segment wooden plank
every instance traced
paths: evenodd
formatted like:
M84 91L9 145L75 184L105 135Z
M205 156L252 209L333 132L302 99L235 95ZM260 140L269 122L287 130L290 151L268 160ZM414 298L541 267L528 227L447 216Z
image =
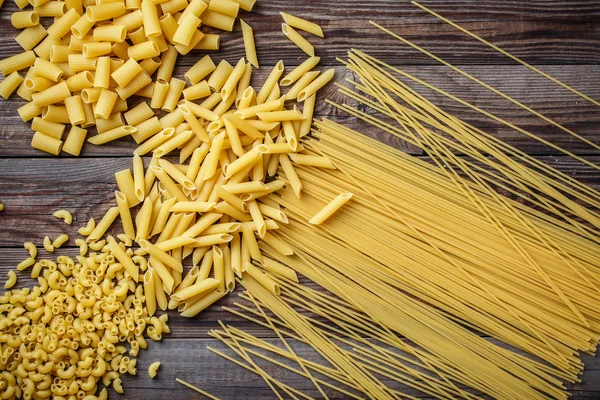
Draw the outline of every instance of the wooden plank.
M230 355L234 354L226 346L216 339L198 340L186 340L172 339L166 336L163 341L149 344L149 350L140 352L138 364L138 375L134 377L129 376L123 377L123 385L127 398L133 400L163 399L177 389L177 399L198 399L198 395L175 382L175 378L180 378L222 399L248 398L250 392L252 399L271 399L275 397L266 384L260 377L230 362L207 350L206 345ZM573 392L572 400L597 399L600 395L600 363L598 358L583 356L586 367L582 383L569 387ZM269 363L256 361L260 367L276 378L314 398L323 398L310 381L280 367L274 367ZM314 351L306 346L290 340L290 344L298 355L313 361L323 362L316 356ZM398 383L383 379L382 381L394 388L422 399L430 399L431 397ZM161 361L158 377L150 379L147 374L147 368L153 361ZM332 390L326 390L327 395L334 399L346 399L347 397ZM284 347L277 339L266 339L269 343ZM206 367L198 368L199 364ZM291 363L287 365L298 366Z
M600 145L600 113L597 107L521 66L466 66L465 70L500 90ZM578 140L572 140L569 135L475 83L443 66L430 66L422 67L406 66L403 70L507 120L577 154L597 154L592 147ZM444 109L498 137L530 154L556 154L556 151L495 122L482 115L419 85L413 84L414 88ZM21 121L16 110L25 102L14 95L0 110L0 116L3 122L0 128L0 157L54 157L30 147L30 143L33 133L30 129L30 124ZM600 66L548 66L543 69L556 77L569 83L592 97L600 99ZM320 91L314 118L330 117L356 128L360 126L365 134L376 135L377 129L356 124L356 119L328 104L323 100L331 99L339 103L356 104L353 100L341 95L332 83ZM100 146L85 144L81 157L131 156L136 144L131 138L125 138ZM335 82L348 86L346 79L355 79L343 66L336 66ZM252 86L259 88L270 71L266 67L254 72ZM186 68L178 67L176 73L182 77ZM141 99L130 101L130 107L136 105ZM227 55L229 62L235 63L235 59ZM90 135L96 134L91 129Z

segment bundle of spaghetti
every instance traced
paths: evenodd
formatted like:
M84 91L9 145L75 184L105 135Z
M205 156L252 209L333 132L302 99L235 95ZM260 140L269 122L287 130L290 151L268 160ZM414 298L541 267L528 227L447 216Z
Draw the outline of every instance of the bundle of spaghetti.
M341 92L381 113L387 119L382 119L346 105L337 105L346 111L423 149L436 158L451 155L437 154L431 150L438 148L440 152L460 153L470 156L463 163L478 177L511 193L567 222L579 232L598 242L597 231L575 220L572 216L580 218L597 228L599 224L598 213L582 207L579 203L598 209L600 197L596 191L480 130L446 113L395 77L391 72L396 73L469 107L530 137L534 135L519 127L425 82L397 68L392 67L356 50L350 55L348 66L360 79L361 83L352 82L358 92L342 87ZM551 143L544 141L548 145L580 161L597 168L594 164ZM438 133L443 132L447 137Z
M291 266L297 271L349 302L387 330L406 337L428 353L429 357L453 369L438 373L489 394L507 393L506 381L515 390L552 392L554 398L565 395L556 386L560 380L575 381L582 368L577 351L593 352L598 340L598 314L594 308L600 299L590 280L598 280L598 262L595 244L563 227L526 210L511 200L500 203L495 195L460 177L447 178L446 172L328 121L316 123L318 140L307 139L304 144L307 149L329 157L340 170L326 174L300 167L297 174L305 185L301 202L288 188L273 199L285 207L291 223L278 231L285 240L294 244L300 260L264 253ZM359 193L349 207L315 231L306 221L330 198L342 191ZM572 274L570 266L559 264L527 226L533 227L567 257L585 270L585 274ZM464 326L495 337L550 363L551 367L524 358L482 339ZM521 247L542 269L542 273L531 266L515 248L510 239L519 241ZM508 238L487 217L485 210L492 212L507 230ZM471 370L473 363L487 366L477 371ZM484 209L473 204L471 196L475 196Z

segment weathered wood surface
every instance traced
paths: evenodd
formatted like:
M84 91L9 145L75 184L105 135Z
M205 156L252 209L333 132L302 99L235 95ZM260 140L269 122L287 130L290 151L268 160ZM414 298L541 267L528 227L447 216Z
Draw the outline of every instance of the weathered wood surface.
M321 23L327 39L310 38L322 60L319 69L336 67L336 81L343 85L346 78L352 78L336 60L352 48L357 48L396 66L514 123L600 165L600 153L482 88L374 28L368 21L374 20L422 46L596 143L600 145L600 111L594 106L538 76L415 7L405 0L290 1L286 0L258 0L255 12L240 14L254 28L261 69L254 74L253 85L258 86L276 62L281 59L291 68L305 59L305 55L282 35L280 11L299 15ZM67 232L73 239L54 254L77 255L77 249L73 247L77 229L91 217L98 218L114 203L114 172L131 166L130 156L136 143L127 138L102 146L86 145L81 157L49 157L29 147L32 134L28 125L20 121L16 109L24 103L14 96L10 101L0 100L0 201L7 207L0 215L0 278L26 256L22 243L30 240L41 246L44 235L54 237ZM433 0L422 2L427 6L560 79L594 98L600 99L600 1L584 0L481 1L469 0ZM262 379L207 351L207 345L223 350L224 345L208 336L208 331L217 327L220 319L260 337L273 337L271 332L221 310L220 306L233 304L239 298L232 294L190 321L170 312L172 333L140 354L137 378L124 378L127 399L193 399L201 397L174 382L174 377L180 377L224 399L242 398L269 399L275 398ZM553 150L498 125L436 94L419 90L445 109L533 155L591 186L600 189L600 172L558 155ZM344 103L332 84L320 92L315 117L328 116L414 154L419 153L404 144L361 123L325 103L325 97ZM600 397L600 357L582 356L587 368L581 383L570 387L574 399L595 399ZM10 25L10 14L18 9L11 0L6 0L0 12L0 45L4 57L21 51L13 39L18 32ZM233 33L223 35L222 48L214 57L234 62L245 54L238 22ZM291 374L273 370L276 376L318 399L320 395L309 382ZM195 52L179 59L175 75L180 75L206 53ZM61 207L74 211L74 223L70 228L50 214ZM158 378L151 381L146 373L148 365L157 360L162 362ZM298 346L299 355L314 359L314 353ZM346 398L338 393L327 392L334 399ZM31 284L31 280L23 277L19 284ZM406 394L418 395L413 389Z

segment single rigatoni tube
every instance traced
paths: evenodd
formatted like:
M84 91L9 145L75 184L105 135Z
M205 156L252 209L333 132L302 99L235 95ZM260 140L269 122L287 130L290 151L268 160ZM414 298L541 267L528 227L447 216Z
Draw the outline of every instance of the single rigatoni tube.
M147 37L156 37L162 34L161 28L158 19L158 14L156 6L152 1L147 0L143 0L141 6L141 11L142 13L144 30Z
M36 132L32 139L31 146L36 149L46 152L53 155L58 155L61 150L63 142L59 140L46 135L40 132Z
M119 43L113 43L112 46L112 51L115 56L119 57L119 59L126 61L129 59L128 50L130 46L127 42L123 42Z
M246 11L252 11L254 5L256 1L257 0L235 0L236 2L240 4L240 8Z
M201 50L211 50L215 51L220 49L220 35L216 34L205 34L203 38L194 46L194 49Z
M154 89L150 104L151 108L161 108L164 103L164 101L169 90L169 83L161 80L156 81Z
M43 113L43 109L42 107L38 107L33 101L31 101L18 108L17 112L18 110L19 115L24 122L28 121L35 117Z
M96 67L97 58L90 58L86 57L82 54L70 54L68 57L68 63L72 73L76 74L81 71L95 71Z
M161 59L161 64L158 69L156 81L161 80L167 82L171 80L172 76L178 53L175 47L169 46L167 50L162 54Z
M183 95L185 99L189 101L207 97L211 94L211 91L207 81L204 80L194 85L189 87L188 87L183 90Z
M135 30L143 25L143 17L142 13L140 9L136 9L133 11L113 19L113 25L120 25L124 26L127 32Z
M106 119L98 118L96 121L96 126L98 133L103 133L111 130L118 127L125 125L123 118L121 113L113 113Z
M226 60L222 60L217 67L212 73L208 81L209 86L212 90L216 91L220 91L226 81L233 70L233 68Z
M173 42L186 46L190 45L193 35L196 30L200 25L201 21L198 17L190 13L191 14L182 15L177 22L178 22L178 27L172 39Z
M3 98L8 99L9 97L17 88L24 80L24 79L18 72L14 71L5 78L0 84L0 94Z
M34 49L35 53L41 58L46 59L44 60L49 60L50 56L50 51L52 46L58 44L63 44L62 39L50 36L46 36ZM26 29L31 29L30 27Z
M31 129L37 132L40 132L46 135L61 140L66 127L61 123L52 122L39 117L35 117L32 122Z
M75 9L70 9L62 16L55 21L47 30L48 36L57 39L61 39L70 32L72 25L76 23L80 16Z
M188 5L188 1L186 0L167 0L169 1L161 2L160 5L163 14L174 14L185 9Z
M91 29L94 25L94 22L89 19L87 15L83 14L70 28L71 32L77 39L82 39Z
M141 68L149 75L152 75L162 64L162 62L160 58L156 57L154 57L143 60L139 63Z
M92 5L86 8L86 15L90 20L95 22L102 21L118 17L124 15L126 12L125 4L122 2L114 2L98 5Z
M116 25L112 25L100 26L94 29L93 34L94 39L99 42L109 42L118 43L122 42L126 39L127 31L126 27L123 25Z
M111 61L109 57L99 57L96 63L96 69L94 77L94 81L93 86L99 88L101 88L105 90L109 88L110 83L110 79Z
M15 41L26 51L32 50L35 47L47 36L47 32L41 24L36 25L25 29L15 37Z
M259 68L258 58L257 57L254 36L252 27L245 22L244 20L240 20L241 24L243 38L245 49L247 61L251 64L256 68Z
M125 100L135 94L146 86L150 84L152 81L151 77L144 71L142 71L132 79L129 84L122 88L120 87L115 88L115 90L118 94L120 98Z
M112 45L108 42L93 42L91 43L84 43L82 47L82 53L84 57L89 58L93 58L109 54L112 50Z
M41 17L53 17L58 18L64 15L68 10L67 10L65 2L53 1L47 1L42 4L34 1L34 11Z
M118 97L116 93L106 89L101 89L100 95L96 104L94 108L94 114L96 118L102 118L107 119L110 115Z
M152 109L148 106L147 102L141 102L140 104L128 111L124 113L124 117L128 125L135 126L153 117L154 113Z
M114 79L118 86L123 87L127 86L135 76L142 72L142 68L136 60L131 58L111 74L111 77Z
M12 13L11 18L11 22L13 26L18 29L21 29L34 26L39 23L39 14L35 11L25 11L19 12Z
M71 96L71 93L66 82L64 81L49 88L37 93L32 94L32 99L36 106L41 107L60 102Z
M72 96L64 100L71 125L79 125L85 121L85 113L83 107L83 103L80 96Z
M201 80L208 75L215 71L216 67L209 55L206 55L192 66L184 75L185 79L193 85L197 84Z
M158 47L153 41L147 41L142 43L131 46L128 49L128 56L136 60L137 61L149 58L156 57L160 55L160 51Z
M27 51L22 53L0 60L0 73L6 76L15 71L18 71L27 68L31 66L35 63L36 57L34 51Z
M87 132L87 130L81 128L76 126L72 126L64 143L62 150L67 153L75 156L79 156L85 140Z
M70 77L66 81L68 87L71 92L79 92L84 89L93 87L94 81L94 75L89 71L82 71L75 75Z
M170 112L174 111L185 87L185 81L175 78L171 78L168 91L162 105L161 109Z
M212 10L208 10L203 14L202 21L203 25L213 27L222 30L232 32L235 18Z
M69 48L69 46L65 45L52 45L50 52L50 63L61 63L68 62L68 55L74 53Z

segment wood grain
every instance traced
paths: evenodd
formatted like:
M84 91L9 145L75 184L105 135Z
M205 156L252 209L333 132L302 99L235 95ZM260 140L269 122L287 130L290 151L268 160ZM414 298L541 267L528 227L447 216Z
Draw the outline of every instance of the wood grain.
M465 66L464 70L518 100L580 134L595 143L600 144L600 113L597 107L521 66ZM541 119L523 110L481 86L442 66L408 66L401 69L515 124L576 154L594 154L595 150L590 146L549 125ZM417 84L410 85L444 109L472 124L479 127L530 154L550 155L558 152L532 140L519 133L499 124L480 114ZM53 157L30 147L32 134L30 124L21 122L16 109L25 102L13 96L10 102L1 103L4 107L0 107L0 157ZM600 66L545 66L545 71L583 91L594 98L600 99ZM354 126L356 119L326 103L325 98L340 103L357 104L353 100L339 94L337 88L331 83L319 93L315 113L316 118L333 117ZM136 144L131 138L125 138L100 146L85 144L81 157L131 156ZM354 77L342 66L336 66L335 82L347 86L346 80ZM266 67L254 72L252 84L259 88L270 71ZM374 136L378 130L364 124L361 131ZM186 68L178 67L176 71L178 76L183 76ZM130 101L130 106L136 105L141 99ZM235 63L235 58L227 57L230 62ZM96 134L91 129L89 135Z

